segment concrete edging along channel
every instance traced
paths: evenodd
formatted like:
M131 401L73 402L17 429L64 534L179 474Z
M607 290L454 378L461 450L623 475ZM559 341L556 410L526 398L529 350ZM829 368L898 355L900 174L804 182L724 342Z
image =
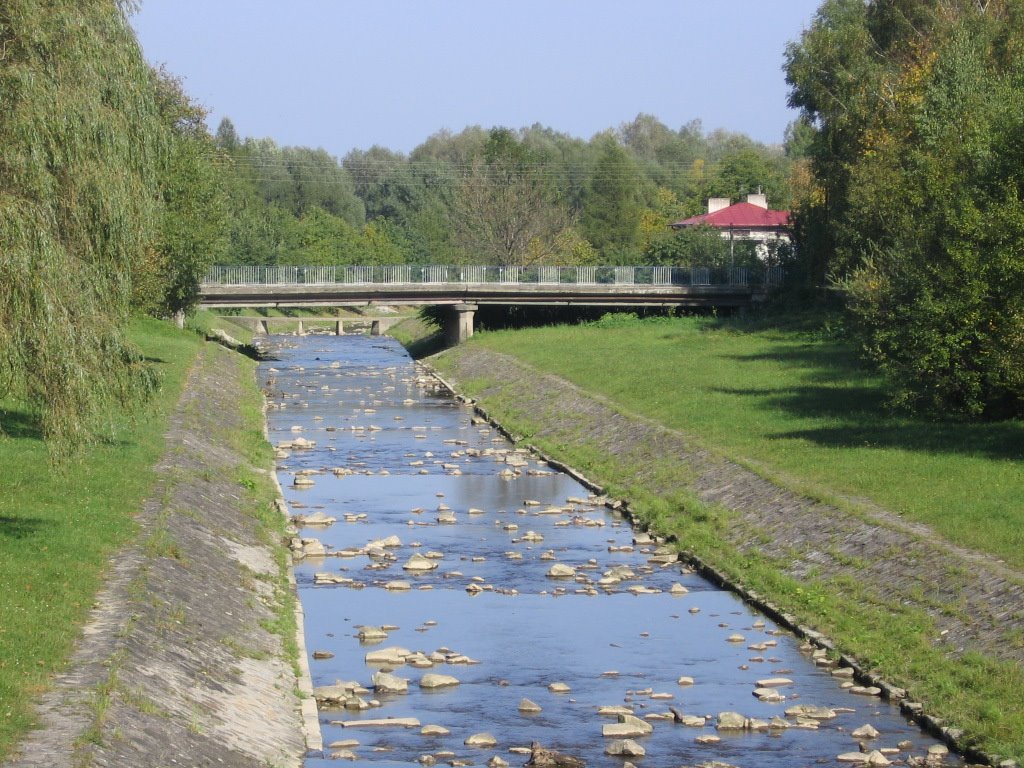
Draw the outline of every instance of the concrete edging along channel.
M303 607L298 595L297 584L294 574L294 560L290 551L287 554L288 561L287 578L294 602L295 634L298 671L297 687L302 696L300 700L300 715L302 722L302 729L307 752L322 752L324 748L317 704L314 695L314 689L305 640L305 624ZM289 525L291 516L277 473L275 465L269 472L275 491L275 507ZM264 438L270 446L267 416L267 398L261 387L262 405L262 428Z
M910 698L910 693L869 672L857 659L844 654L835 659L837 666L851 669L855 680L863 685L880 688L880 698L899 705L902 714L930 734L973 763L1006 768L1017 768L1018 762L988 754L962 742L962 732L924 711L924 705ZM678 557L709 581L732 592L810 645L835 657L836 645L829 637L800 622L795 616L784 611L769 599L746 587L692 553L682 551ZM462 394L435 369L424 361L418 361L419 365L460 401L473 406L477 415L515 444L521 444L555 469L565 472L593 492L603 494L604 488L575 469L552 457L508 430L475 400ZM646 526L630 508L628 500L609 500L606 506L623 514L634 528L647 531ZM654 533L657 540L663 543L674 540Z

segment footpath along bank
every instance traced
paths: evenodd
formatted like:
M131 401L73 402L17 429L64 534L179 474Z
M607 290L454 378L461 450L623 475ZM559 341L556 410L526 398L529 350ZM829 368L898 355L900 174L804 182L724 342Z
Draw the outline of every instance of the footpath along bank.
M478 399L479 406L514 433L529 435L529 441L626 497L638 514L639 522L678 540L681 550L705 568L706 575L723 579L830 651L833 661L863 670L862 682L882 687L882 694L901 701L904 711L978 762L1009 767L1018 765L1020 754L994 754L993 745L1015 743L1024 711L1018 686L1024 661L1024 647L1020 642L1024 604L1024 575L985 555L950 545L929 530L876 507L862 506L856 514L796 493L695 445L687 436L628 413L556 376L545 374L514 358L474 344L465 344L429 360L461 393ZM979 698L982 679L1000 700Z
M107 766L157 767L178 766L299 766L305 750L293 653L286 650L296 633L282 542L284 518L272 503L276 492L268 473L269 448L262 439L262 416L252 360L215 344L206 344L192 369L183 394L172 417L155 490L138 515L141 532L135 544L118 555L69 666L40 703L40 729L31 733L8 764L9 768Z

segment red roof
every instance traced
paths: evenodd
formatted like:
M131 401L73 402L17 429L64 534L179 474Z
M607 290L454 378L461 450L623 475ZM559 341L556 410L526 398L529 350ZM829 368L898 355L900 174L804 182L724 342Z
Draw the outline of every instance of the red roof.
M766 209L747 202L739 202L709 214L703 214L669 224L673 228L680 228L696 226L703 224L722 229L771 229L788 228L790 221L790 212Z

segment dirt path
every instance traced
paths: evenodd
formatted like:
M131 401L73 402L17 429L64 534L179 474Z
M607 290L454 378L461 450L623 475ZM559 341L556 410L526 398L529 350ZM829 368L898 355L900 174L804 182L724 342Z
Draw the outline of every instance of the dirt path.
M70 665L41 703L41 729L30 734L9 768L111 766L137 768L179 766L298 766L304 747L292 668L283 659L281 639L262 627L274 618L274 585L280 578L272 547L262 538L258 522L246 512L255 503L240 481L244 458L227 448L226 435L239 428L238 400L252 374L239 355L209 343L200 354L172 419L155 491L138 518L142 530L137 544L115 557L107 587L98 597L93 615Z
M503 410L530 415L530 422L542 425L537 434L554 444L579 442L581 433L596 451L634 466L649 467L653 458L676 457L692 477L690 487L704 501L735 511L736 520L723 533L737 551L762 554L786 562L785 573L798 579L812 573L820 580L854 578L882 601L920 607L932 617L941 634L937 640L954 653L976 650L1003 660L1024 664L1024 646L1019 635L1024 624L1024 574L986 555L953 546L924 526L908 523L892 512L860 503L856 514L800 495L770 482L752 471L697 448L687 436L622 410L558 377L541 373L519 361L476 345L466 345L446 353L445 366L453 366L448 376L457 387L459 381L484 380L492 383L481 397L485 408L489 400L500 401ZM656 492L672 492L655 472L641 469L634 481Z

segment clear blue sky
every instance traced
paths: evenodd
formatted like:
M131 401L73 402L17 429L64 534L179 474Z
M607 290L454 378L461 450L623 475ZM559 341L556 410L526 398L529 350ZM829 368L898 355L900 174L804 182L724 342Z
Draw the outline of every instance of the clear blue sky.
M145 0L132 22L148 60L182 77L191 96L210 110L211 129L228 115L242 136L271 137L280 144L322 147L339 158L352 149L380 145L405 153L442 128L458 132L468 125L520 127L539 124L585 139L646 112L675 129L698 117L707 131L719 128L742 132L761 142L778 143L795 113L786 106L787 89L782 70L784 48L807 27L822 0L319 0Z

